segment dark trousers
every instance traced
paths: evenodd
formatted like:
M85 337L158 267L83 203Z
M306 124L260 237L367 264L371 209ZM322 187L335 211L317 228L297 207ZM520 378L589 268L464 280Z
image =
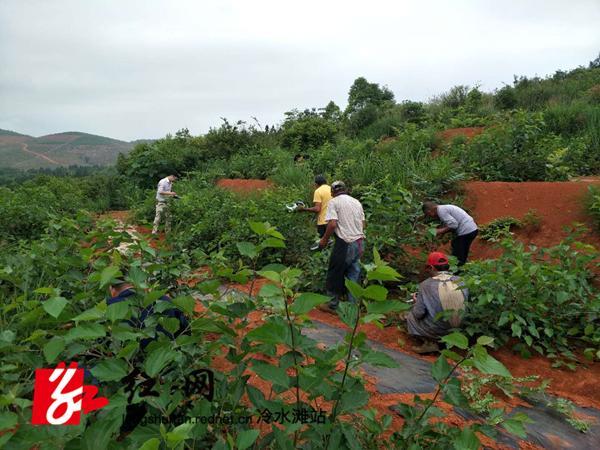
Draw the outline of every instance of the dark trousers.
M458 259L458 266L464 265L467 261L471 244L478 234L478 229L472 232L465 235L460 236L456 236L451 240L452 255Z
M336 308L340 300L346 293L345 279L347 278L357 283L359 282L361 269L360 265L360 261L363 251L363 239L348 243L336 236L334 245L330 257L326 281L326 288L328 295L332 297L332 301L328 304L332 308ZM355 299L348 292L348 299L354 303Z
M322 224L324 225L317 225L317 231L320 238L322 238L326 232L327 224Z

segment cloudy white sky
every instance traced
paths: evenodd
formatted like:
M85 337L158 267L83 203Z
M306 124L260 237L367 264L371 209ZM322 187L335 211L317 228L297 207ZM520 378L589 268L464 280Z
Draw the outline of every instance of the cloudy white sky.
M487 91L511 82L514 74L544 75L586 64L600 53L600 0L432 0L428 1L410 0L302 0L0 0L0 127L38 136L59 131L76 130L127 140L158 137L187 126L194 135L220 124L219 117L248 120L255 115L263 124L280 122L284 112L293 108L322 107L331 99L344 107L351 82L358 76L389 86L398 99L426 100L458 84L479 84Z

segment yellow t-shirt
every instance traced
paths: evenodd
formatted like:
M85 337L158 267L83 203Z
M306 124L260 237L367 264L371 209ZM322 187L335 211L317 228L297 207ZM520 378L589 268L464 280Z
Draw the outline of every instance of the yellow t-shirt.
M315 190L313 200L314 203L319 202L321 205L321 209L318 215L317 224L319 225L323 225L327 223L325 219L327 210L327 206L332 197L331 194L331 189L329 185L324 184Z

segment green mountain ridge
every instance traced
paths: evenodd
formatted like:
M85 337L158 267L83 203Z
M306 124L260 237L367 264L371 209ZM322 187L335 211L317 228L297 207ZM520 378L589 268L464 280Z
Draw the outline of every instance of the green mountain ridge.
M22 170L44 168L53 168L72 165L89 166L108 166L113 165L120 153L127 154L138 141L128 142L108 137L83 132L73 131L60 132L37 137L30 136L10 130L0 129L0 168L6 168Z

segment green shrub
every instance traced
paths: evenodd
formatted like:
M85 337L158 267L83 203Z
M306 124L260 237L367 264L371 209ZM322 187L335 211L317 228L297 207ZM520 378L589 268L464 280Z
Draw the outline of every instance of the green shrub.
M586 201L587 205L587 209L589 213L593 218L596 222L598 231L600 231L600 189L595 187L590 187Z
M525 250L523 244L507 239L502 242L503 254L498 259L472 262L468 264L465 280L471 295L464 323L467 334L476 335L483 331L495 337L498 344L502 345L514 338L518 343L513 347L526 357L533 351L554 358L557 365L565 361L571 366L576 359L574 341L584 347L586 356L593 358L600 357L600 296L592 284L593 262L599 255L594 247L568 240L552 248Z

